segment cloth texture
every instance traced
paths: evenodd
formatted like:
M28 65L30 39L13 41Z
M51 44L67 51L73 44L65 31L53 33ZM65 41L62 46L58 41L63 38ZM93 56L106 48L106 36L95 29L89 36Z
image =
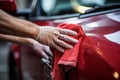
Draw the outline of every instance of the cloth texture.
M66 49L64 53L64 54L58 51L57 50L53 51L54 55L53 65L51 75L53 79L54 80L79 80L79 75L77 74L79 74L77 70L79 69L79 70L84 68L85 63L84 60L84 56L82 46L84 41L85 35L83 31L81 26L76 24L68 24L65 23L58 25L59 28L68 29L76 31L78 34L77 36L70 36L73 37L79 40L77 44L72 44L72 43L70 44L74 46L73 47L72 49Z

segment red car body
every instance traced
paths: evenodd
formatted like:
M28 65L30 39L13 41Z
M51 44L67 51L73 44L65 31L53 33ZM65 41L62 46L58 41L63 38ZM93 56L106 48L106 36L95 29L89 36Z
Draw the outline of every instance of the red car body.
M85 66L83 70L81 70L81 74L78 76L81 76L82 79L80 80L120 80L120 10L116 10L118 11L112 11L108 13L93 15L94 16L80 17L83 15L80 15L76 14L75 16L67 17L62 18L62 15L61 18L56 18L52 19L50 18L42 19L42 18L38 20L33 19L32 22L43 26L57 26L58 24L66 22L67 23L72 23L81 25L85 33L92 43L91 47L87 47L86 50L86 52L88 53L84 54ZM35 53L31 48L25 46L17 45L19 44L14 44L12 48L12 51L16 65L18 71L17 72L19 76L20 80L22 80L25 74L29 79L26 80L51 80L49 75L45 74L51 72L48 70L44 70L47 69L40 60L40 56L36 54ZM44 71L49 71L47 72Z

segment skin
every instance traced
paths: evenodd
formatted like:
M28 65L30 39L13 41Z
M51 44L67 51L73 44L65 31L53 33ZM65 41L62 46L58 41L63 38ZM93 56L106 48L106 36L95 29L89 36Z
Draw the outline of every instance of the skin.
M66 29L62 29L49 26L43 27L37 25L28 21L21 19L16 18L12 16L11 16L3 11L1 9L0 12L0 34L4 34L5 35L1 35L0 39L13 42L20 43L25 45L29 43L28 39L26 38L30 38L36 40L41 43L49 46L59 51L64 53L64 48L72 48L72 46L68 43L67 42L73 43L77 43L79 41L73 38L68 36L69 35L74 36L78 34L74 31ZM22 39L25 38L27 39Z
M0 33L9 34L8 31L12 31L14 33L12 35L18 36L31 38L35 39L37 36L39 32L39 30L36 24L34 24L25 20L19 19L11 16L4 12L5 11L0 10ZM3 29L6 29L6 31L3 31Z
M40 55L42 55L40 56L46 59L49 59L49 57L52 57L52 53L49 48L49 47L41 44L34 40L30 38L26 38L9 35L1 34L0 35L1 40L7 41L20 44L28 46L32 48L33 48L34 51Z

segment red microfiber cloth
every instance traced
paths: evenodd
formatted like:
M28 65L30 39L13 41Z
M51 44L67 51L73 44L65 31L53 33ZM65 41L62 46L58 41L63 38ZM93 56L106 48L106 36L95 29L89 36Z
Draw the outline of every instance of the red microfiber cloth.
M75 68L76 68L78 61L79 58L79 69L82 69L84 66L84 61L82 49L82 44L84 40L85 36L85 35L81 27L82 26L80 26L76 24L62 24L58 25L58 27L66 29L69 29L77 32L79 34L76 36L70 36L73 37L79 40L80 41L76 44L72 44L71 42L71 45L75 46L71 49L66 49L64 53L64 54L58 51L57 50L53 51L54 55L53 66L51 74L53 79L54 80L66 80L70 79L68 78L67 77L69 77L68 73L67 76L66 78L66 75L66 73ZM71 80L73 80L72 78ZM76 80L75 78L74 80Z

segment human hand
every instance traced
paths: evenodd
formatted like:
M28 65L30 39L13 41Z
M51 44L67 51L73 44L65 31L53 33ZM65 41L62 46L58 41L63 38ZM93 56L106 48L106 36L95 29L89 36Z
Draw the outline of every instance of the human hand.
M53 55L49 47L49 46L44 45L39 43L40 42L35 41L33 44L32 49L33 47L33 50L40 54L43 58L47 59L52 58Z
M49 46L44 45L32 39L28 38L27 39L29 42L30 43L29 46L32 47L35 52L42 56L42 58L48 59L52 59L53 54L52 53L49 47Z
M72 46L68 43L67 42L73 43L77 43L78 41L78 40L68 36L69 35L70 35L74 36L78 34L74 31L66 29L57 28L49 26L45 26L47 27L39 27L40 31L38 37L37 36L36 40L41 43L49 46L56 49L61 52L64 52L64 48L72 48Z

